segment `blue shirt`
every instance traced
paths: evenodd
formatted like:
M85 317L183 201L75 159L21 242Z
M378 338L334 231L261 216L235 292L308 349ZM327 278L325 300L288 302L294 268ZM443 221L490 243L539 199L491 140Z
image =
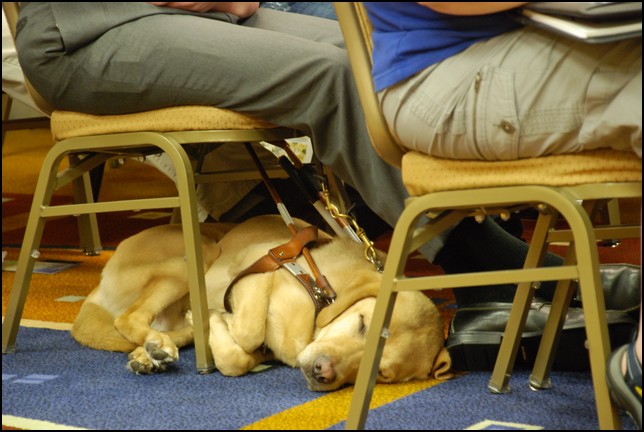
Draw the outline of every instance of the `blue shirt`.
M461 52L474 43L485 40L522 26L505 12L486 15L470 16L458 16L439 13L413 2L364 2L374 29L372 36L374 46L373 57L373 74L375 89L379 91L406 79L429 66Z

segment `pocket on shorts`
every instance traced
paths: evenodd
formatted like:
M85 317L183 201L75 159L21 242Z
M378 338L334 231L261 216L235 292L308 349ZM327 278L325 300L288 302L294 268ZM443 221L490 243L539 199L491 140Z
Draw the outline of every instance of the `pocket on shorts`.
M451 74L447 69L439 71L428 78L427 82L416 88L423 93L420 98L416 96L410 104L411 110L418 120L424 122L431 136L424 137L425 145L424 151L437 156L459 159L469 159L504 160L517 158L520 127L518 119L514 76L512 72L488 65L483 65L477 71ZM460 82L454 82L455 78L460 76Z
M471 134L478 149L485 159L492 160L513 160L519 158L519 141L521 133L521 127L518 114L514 72L493 66L487 65L479 69L475 77L472 87L472 109L467 123L472 130Z

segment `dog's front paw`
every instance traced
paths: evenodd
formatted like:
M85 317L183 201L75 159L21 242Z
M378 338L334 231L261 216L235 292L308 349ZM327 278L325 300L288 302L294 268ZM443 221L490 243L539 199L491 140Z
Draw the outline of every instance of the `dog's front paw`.
M126 366L129 370L135 373L144 375L156 372L155 371L155 365L151 362L147 352L144 347L138 347L128 355L128 362Z
M144 345L145 350L151 362L154 366L156 370L154 370L160 372L167 369L167 367L177 362L179 357L179 351L176 345L175 345L168 339L166 342L154 339L147 340Z
M147 341L143 347L138 347L128 355L128 362L126 366L128 369L137 374L148 374L162 372L178 361L178 348L173 343L164 344L160 341L152 339Z

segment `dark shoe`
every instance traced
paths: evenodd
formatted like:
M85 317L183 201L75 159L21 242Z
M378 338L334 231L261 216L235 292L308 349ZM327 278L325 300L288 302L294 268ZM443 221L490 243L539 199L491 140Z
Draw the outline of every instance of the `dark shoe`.
M453 367L458 370L492 370L494 366L510 311L511 305L507 303L485 303L458 309L451 322L446 346L451 356ZM580 308L569 308L553 364L553 370L561 370L582 371L589 370L589 360L585 346L586 336L583 312ZM521 344L514 368L530 368L534 363L542 333L549 313L550 305L534 302L529 311L521 341ZM615 347L628 343L636 323L628 314L620 311L607 311L607 318L611 342L611 346Z
M629 344L621 347L613 352L610 357L607 366L607 381L613 401L631 416L641 431L642 427L642 370L641 365L635 354L635 341ZM626 376L623 375L621 367L623 357L626 356L627 369Z
M641 267L629 264L601 264L600 271L605 300L606 310L618 310L628 313L635 320L639 320L639 313L641 302ZM581 298L579 296L575 299L580 302Z

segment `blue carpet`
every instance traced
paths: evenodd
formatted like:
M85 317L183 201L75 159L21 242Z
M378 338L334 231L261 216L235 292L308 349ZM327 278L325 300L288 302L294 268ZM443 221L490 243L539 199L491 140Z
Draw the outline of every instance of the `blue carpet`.
M199 375L194 370L195 357L192 349L183 350L177 367L165 374L138 377L125 369L126 355L92 350L78 345L66 331L22 327L18 335L17 353L3 356L2 415L9 416L46 421L61 425L95 429L240 429L291 408L322 398L326 394L309 392L299 371L279 364L264 371L237 378L225 377L219 374ZM488 420L500 423L487 429L508 429L507 423L516 423L542 427L546 429L597 429L597 423L590 377L588 373L557 373L553 375L554 389L541 392L529 391L526 372L516 372L512 379L512 393L505 395L492 395L487 390L488 373L477 371L420 391L371 411L367 421L367 429L464 429ZM625 429L635 429L634 423L625 416L622 423ZM333 430L344 428L344 421L324 426ZM346 408L342 406L343 411L338 418L346 418ZM289 429L289 424L281 424L281 429ZM339 408L332 405L323 409L331 410Z

